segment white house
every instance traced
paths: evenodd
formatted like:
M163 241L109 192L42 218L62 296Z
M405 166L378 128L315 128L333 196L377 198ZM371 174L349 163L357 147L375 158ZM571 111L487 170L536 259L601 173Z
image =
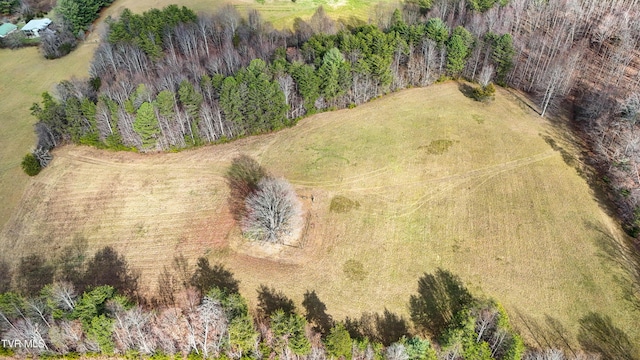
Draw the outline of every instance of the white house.
M50 25L52 21L46 17L42 19L34 19L28 22L21 30L27 37L40 37L39 32L45 29Z

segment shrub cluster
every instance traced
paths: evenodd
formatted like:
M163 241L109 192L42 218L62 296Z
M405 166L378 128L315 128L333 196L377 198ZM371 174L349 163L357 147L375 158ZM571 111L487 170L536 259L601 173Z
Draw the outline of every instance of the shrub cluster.
M484 86L480 86L473 89L472 96L476 101L485 102L491 101L495 98L495 94L496 90L493 84L489 83L488 85Z
M21 164L23 170L26 174L30 176L34 176L39 174L42 168L39 162L33 153L29 153L24 156L24 157Z

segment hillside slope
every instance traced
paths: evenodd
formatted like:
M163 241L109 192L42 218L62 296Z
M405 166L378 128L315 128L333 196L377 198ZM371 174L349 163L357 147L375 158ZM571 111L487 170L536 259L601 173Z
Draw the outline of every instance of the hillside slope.
M315 290L335 317L354 316L363 311L390 310L407 316L407 299L416 289L419 276L440 266L458 274L475 292L501 300L531 343L576 343L578 320L591 311L607 315L635 341L640 341L639 314L631 311L624 299L624 270L610 257L621 236L616 223L602 210L589 187L573 167L568 166L554 141L556 130L503 90L492 104L479 104L463 96L454 82L403 91L353 109L320 114L301 121L297 126L275 133L180 153L147 155L106 152L84 147L67 146L56 150L53 164L30 182L19 206L0 236L0 246L9 260L35 252L53 254L78 235L87 238L90 252L108 244L125 254L131 265L141 270L147 292L153 294L158 273L178 253L192 259L204 255L229 267L241 282L241 291L252 299L259 284L273 285L300 302L305 290ZM253 156L271 172L292 182L305 204L307 221L301 246L264 247L242 241L226 206L227 189L222 176L233 157L242 153ZM359 204L345 212L330 212L330 203L339 195Z

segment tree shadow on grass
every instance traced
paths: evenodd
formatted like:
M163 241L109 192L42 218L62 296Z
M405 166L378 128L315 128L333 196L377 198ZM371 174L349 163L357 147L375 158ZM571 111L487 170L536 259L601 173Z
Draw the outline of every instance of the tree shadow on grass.
M545 316L545 323L549 332L549 340L553 343L555 348L562 348L567 350L571 352L575 357L576 353L575 350L572 346L571 342L572 342L568 331L565 327L559 320L552 317L547 314Z
M62 248L55 259L57 270L57 280L73 283L79 293L83 292L85 288L84 271L85 273L85 263L87 259L88 242L82 235L76 235L73 239L72 243Z
M338 19L338 22L346 28L350 30L357 28L357 27L367 25L367 23L361 19L358 18L352 15L353 16L351 16L347 18L342 18L342 17Z
M306 318L309 323L313 324L314 330L324 335L328 334L330 330L334 325L334 321L330 315L326 313L326 305L320 300L315 291L307 291L304 295L304 299L302 303L306 312Z
M598 353L602 355L603 359L632 360L637 359L637 350L631 342L626 333L614 325L610 317L601 315L593 312L590 312L580 320L580 327L578 340L583 348L588 351Z
M577 345L574 338L562 323L562 322L545 313L545 322L537 321L531 317L524 314L520 311L516 309L515 313L518 325L518 329L521 334L527 334L531 340L534 347L543 349L548 348L561 349L576 354L575 349Z
M580 327L577 337L577 343L565 326L558 320L546 314L544 322L539 322L517 310L515 313L517 317L521 333L528 336L532 341L531 345L537 348L548 349L554 348L563 350L577 356L579 349L600 354L602 359L637 360L637 350L632 343L626 333L614 325L610 317L591 312L579 320Z
M254 159L246 155L240 155L232 160L232 165L226 170L225 179L230 191L228 202L232 215L236 221L240 221L245 217L247 210L246 211L245 201L248 196L256 191L259 183L261 179L268 175L267 171Z
M378 314L375 315L375 321L378 339L383 345L388 346L402 338L402 337L409 336L409 331L407 321L402 317L386 309L385 309L382 315Z
M410 297L410 309L411 319L416 326L421 332L429 334L436 338L440 338L444 332L451 323L457 313L465 308L468 308L474 301L473 297L463 284L459 277L446 270L438 268L435 274L425 274L418 280L418 294Z
M234 278L233 274L222 265L221 264L217 264L212 267L207 258L201 256L198 260L195 271L191 278L191 285L197 288L202 295L206 294L211 288L216 287L228 294L239 293L239 281ZM174 260L176 263L178 260Z
M352 319L348 317L345 320L345 328L349 333L352 338L361 340L368 339L382 344L388 346L405 336L410 336L407 321L402 317L386 309L382 314L376 313L363 313L359 319Z
M258 293L258 301L257 310L261 317L268 318L277 310L281 310L288 316L293 314L295 310L295 306L293 300L287 297L283 292L279 291L274 288L270 288L265 285L261 285L257 291Z
M640 252L633 248L627 248L617 240L600 224L589 221L584 221L585 227L599 233L595 238L595 243L601 252L598 255L606 261L616 264L622 268L627 273L623 276L614 275L614 280L619 286L624 293L624 297L635 310L640 311Z
M589 148L579 136L574 136L574 131L581 132L582 130L575 128L576 123L567 123L566 119L561 116L550 116L545 119L551 124L553 128L543 134L538 134L552 149L560 154L564 162L569 166L575 169L579 176L585 180L589 186L593 198L610 217L620 219L619 205L612 194L610 186L605 180L607 172L603 167L603 164L596 162L592 152L590 152Z
M90 289L105 285L110 285L120 293L134 299L142 300L138 293L139 287L139 280L140 274L131 268L124 257L111 247L108 245L95 253L93 257L87 261L83 284L85 289Z
M548 135L540 135L542 138L552 149L560 154L565 164L572 168L574 168L579 175L583 178L587 177L581 164L577 158L572 155L572 154L557 143L555 139Z
M53 281L54 266L47 262L45 258L37 254L31 254L20 259L16 272L16 290L17 290L24 295L33 297L37 296L42 288Z
M459 82L458 84L458 88L461 93L466 97L471 99L475 99L474 96L474 88L470 85L467 83L463 82Z
M12 275L11 267L7 261L3 259L0 259L0 293L4 293L9 291L11 287L11 283Z

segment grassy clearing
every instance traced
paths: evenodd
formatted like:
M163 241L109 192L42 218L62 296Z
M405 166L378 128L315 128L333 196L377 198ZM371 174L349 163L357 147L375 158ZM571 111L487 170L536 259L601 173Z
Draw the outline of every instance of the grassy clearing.
M87 237L91 251L108 244L123 252L132 264L141 270L148 290L153 290L158 270L179 252L192 259L205 253L212 262L226 263L241 281L241 291L255 302L255 290L261 283L281 289L300 304L305 290L315 290L336 318L368 311L391 310L407 317L407 302L422 274L443 267L461 276L474 292L501 300L532 344L562 346L563 340L575 345L579 319L591 310L608 316L636 342L640 342L639 316L624 299L624 289L619 280L627 275L605 252L624 236L598 204L586 182L564 161L560 139L552 149L547 139L558 137L553 127L513 101L508 93L499 91L493 104L479 104L463 96L452 82L427 88L403 91L350 110L320 114L301 121L296 127L275 133L180 153L147 155L105 152L82 147L67 147L57 150L54 164L31 182L15 218L0 235L0 246L12 260L36 250L52 254L78 234ZM227 190L222 175L233 157L243 152L257 158L269 171L292 182L304 202L308 220L301 247L263 247L243 241L233 223L226 204ZM447 138L447 150L430 154L424 147ZM553 335L560 326L567 339ZM337 200L341 208L350 211L331 211Z
M4 49L0 50L0 92L2 96L2 106L0 110L0 142L3 146L0 151L0 202L4 205L0 210L0 228L8 221L18 203L25 188L26 179L19 166L22 156L30 150L35 139L32 129L33 118L28 111L32 103L40 100L40 94L44 91L52 91L57 82L74 76L83 77L87 76L88 68L106 17L118 15L125 8L129 8L136 12L142 12L154 7L159 8L172 4L185 5L199 12L211 12L227 4L235 5L241 12L245 12L250 8L257 8L268 21L279 27L291 26L296 17L309 18L318 6L324 5L328 14L334 17L348 19L352 17L365 21L375 16L375 9L379 11L393 9L394 0L384 0L379 7L375 2L363 0L298 0L294 3L288 0L267 1L263 4L250 0L217 1L211 0L180 1L170 0L137 1L131 0L117 0L109 8L105 9L96 24L96 29L80 47L65 58L54 60L46 60L38 52L38 48L27 48L13 51Z
M362 0L298 0L294 2L290 0L267 0L260 2L253 0L232 0L228 1L210 0L144 0L140 1L132 0L116 0L109 8L104 11L103 16L116 15L127 7L138 14L151 8L161 8L171 4L184 5L198 12L211 12L228 4L235 6L242 14L251 9L256 9L262 14L264 18L278 28L291 27L295 18L309 19L319 6L323 6L327 14L335 19L341 19L348 23L363 21L375 20L380 13L390 13L400 2L396 0L382 0L378 1Z
M33 102L40 101L42 92L51 91L57 82L75 76L86 76L89 63L95 44L88 42L65 58L57 60L46 60L38 52L38 48L26 48L18 50L0 49L0 94L2 94L2 106L0 106L0 170L0 201L3 205L0 209L0 228L4 225L11 215L21 198L27 178L20 168L21 159L33 146L35 139L32 126L35 120L30 114L29 109Z

